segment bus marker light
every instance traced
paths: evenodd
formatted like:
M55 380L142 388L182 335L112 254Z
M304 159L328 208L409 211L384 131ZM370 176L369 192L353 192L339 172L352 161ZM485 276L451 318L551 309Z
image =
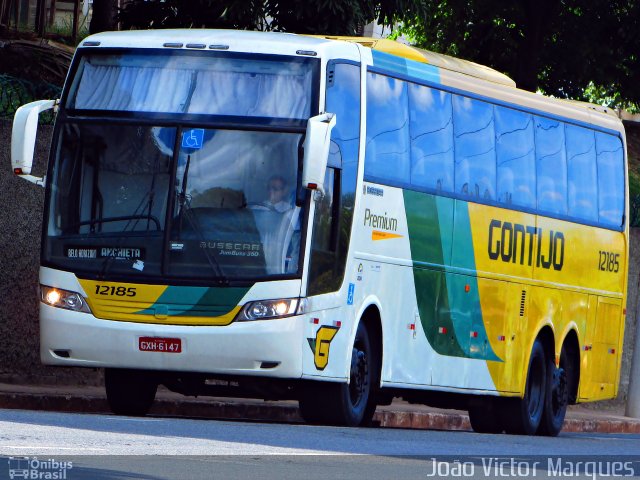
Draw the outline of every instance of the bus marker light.
M478 333L477 331L473 331L472 333L471 331L471 338L476 338L478 337Z
M312 317L311 322L316 325L319 324L319 319L317 318L313 318Z
M446 334L447 332L447 328L445 327L439 327L439 330L438 330L440 334Z
M585 351L590 351L592 348L592 346L590 345L585 345L584 348Z
M334 327L335 326L338 328L342 327L341 326L341 321L335 321L334 323Z
M307 188L312 190L316 190L318 187L316 183L309 183L307 186Z
M609 353L611 354L615 354L616 351L615 348L611 348L610 350L609 348Z
M23 172L22 168L14 168L14 174L18 175L22 175L23 173Z
M409 329L411 330L415 330L415 324L413 323L414 324L409 324Z
M506 339L507 338L503 335L499 335L501 336L498 336L498 341L505 341Z
M467 283L467 285L465 285L465 291L467 294L470 290L470 287Z

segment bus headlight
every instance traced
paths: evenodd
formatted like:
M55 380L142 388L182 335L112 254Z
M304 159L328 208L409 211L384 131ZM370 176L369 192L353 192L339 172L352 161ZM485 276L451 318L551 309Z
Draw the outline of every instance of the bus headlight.
M262 320L283 318L301 314L307 312L307 298L291 298L289 299L259 300L247 303L240 311L236 317L235 321L245 321Z
M79 293L51 287L43 285L40 286L41 294L41 301L46 304L54 307L87 313L91 313L91 312L86 302Z

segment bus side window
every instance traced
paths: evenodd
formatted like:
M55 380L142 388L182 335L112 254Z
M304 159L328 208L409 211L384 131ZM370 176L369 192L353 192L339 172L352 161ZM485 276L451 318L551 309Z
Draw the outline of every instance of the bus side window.
M336 114L338 120L331 134L331 144L325 183L325 197L317 202L313 228L310 232L312 244L308 282L308 296L337 291L343 283L347 253L352 224L358 164L358 157L360 130L360 65L338 62L327 65L328 75L333 78L333 82L328 82L326 96L326 110Z
M582 127L568 124L565 126L568 173L568 208L570 216L590 221L598 221L598 182L596 156L595 131Z
M598 191L599 221L609 226L618 227L623 226L624 202L624 154L620 138L600 132L596 132L597 161L598 169Z

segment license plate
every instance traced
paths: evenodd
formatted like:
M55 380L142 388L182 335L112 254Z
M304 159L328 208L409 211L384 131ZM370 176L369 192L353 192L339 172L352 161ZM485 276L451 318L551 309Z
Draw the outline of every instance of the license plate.
M181 353L182 350L181 345L181 339L177 338L149 337L139 337L139 350L142 351L158 352L171 353Z

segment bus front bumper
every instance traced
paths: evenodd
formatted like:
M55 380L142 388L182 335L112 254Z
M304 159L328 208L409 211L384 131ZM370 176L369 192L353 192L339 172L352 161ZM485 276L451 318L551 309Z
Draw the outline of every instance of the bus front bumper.
M303 317L299 316L267 321L235 322L226 326L185 326L124 322L99 319L90 314L75 312L49 306L41 302L40 309L41 361L47 365L88 367L93 368L123 368L210 373L214 374L263 376L294 379L302 376ZM175 346L178 338L181 351L147 351L141 343L141 337L153 339L169 339L169 343ZM156 347L164 340L158 340Z

